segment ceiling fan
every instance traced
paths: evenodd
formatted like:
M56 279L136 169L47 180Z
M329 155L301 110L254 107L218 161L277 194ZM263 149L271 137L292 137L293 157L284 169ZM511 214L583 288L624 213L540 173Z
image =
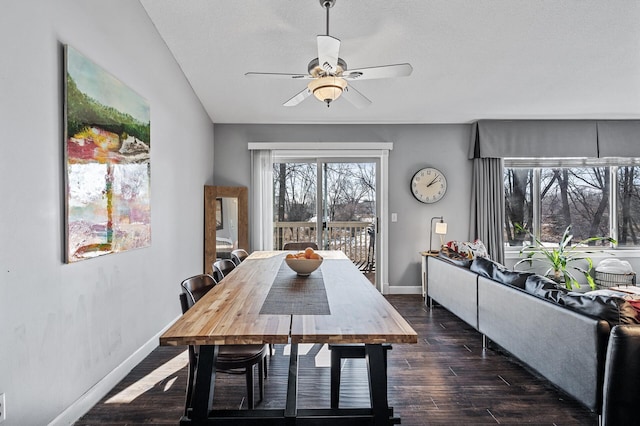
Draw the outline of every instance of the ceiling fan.
M296 106L312 94L319 100L325 102L328 106L341 95L359 109L371 104L370 100L348 83L350 81L359 80L389 78L407 76L413 71L412 66L408 63L372 67L349 70L345 61L339 57L340 40L329 35L329 11L334 5L336 0L319 0L322 7L326 9L326 35L317 35L318 57L311 60L308 66L308 74L269 73L247 72L244 76L253 77L289 78L294 79L311 80L305 88L282 105L287 106Z

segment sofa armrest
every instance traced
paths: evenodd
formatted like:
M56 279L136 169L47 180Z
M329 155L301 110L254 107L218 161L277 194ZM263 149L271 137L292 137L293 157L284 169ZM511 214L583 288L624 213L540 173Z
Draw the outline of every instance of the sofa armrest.
M640 325L616 325L611 332L607 349L603 390L602 425L638 425L638 409L640 402Z

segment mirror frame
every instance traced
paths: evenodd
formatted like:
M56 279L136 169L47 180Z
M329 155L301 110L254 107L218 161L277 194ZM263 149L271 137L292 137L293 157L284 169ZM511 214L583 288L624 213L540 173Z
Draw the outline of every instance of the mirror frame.
M248 241L248 191L247 187L224 186L215 186L205 185L204 190L204 262L203 269L205 273L212 274L212 264L217 259L216 248L216 199L221 197L226 198L236 198L238 201L238 216L237 220L238 238L238 247L246 250L250 253Z

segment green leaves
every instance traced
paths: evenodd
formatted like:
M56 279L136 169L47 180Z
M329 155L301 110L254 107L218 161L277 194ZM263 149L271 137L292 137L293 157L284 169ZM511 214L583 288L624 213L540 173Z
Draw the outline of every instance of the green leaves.
M585 255L594 251L585 251L583 248L593 242L604 241L615 244L617 243L612 237L590 237L572 245L573 234L571 233L572 225L569 225L565 230L557 246L546 244L542 242L527 230L516 224L517 229L526 233L534 243L524 246L520 250L520 256L526 256L526 258L519 261L514 265L514 269L524 263L528 263L530 269L533 265L533 261L537 261L547 264L549 267L545 273L545 275L549 276L556 281L564 280L564 284L567 289L579 288L580 284L571 272L569 268L579 272L584 275L587 282L593 290L596 286L591 274L593 267L593 262L591 258ZM573 264L577 262L587 262L587 270Z

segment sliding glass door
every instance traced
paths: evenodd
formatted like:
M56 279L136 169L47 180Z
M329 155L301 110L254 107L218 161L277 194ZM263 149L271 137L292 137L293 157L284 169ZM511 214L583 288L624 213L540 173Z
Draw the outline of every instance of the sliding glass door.
M375 284L377 221L378 216L377 193L377 180L379 163L378 159L352 158L338 160L334 158L281 158L275 157L273 165L273 202L274 222L273 249L280 249L289 241L316 243L321 250L342 250Z
M316 243L318 247L344 251L349 258L375 283L377 289L385 294L389 291L388 272L388 225L385 219L388 215L388 191L389 155L394 145L389 142L324 142L320 144L304 142L257 142L248 144L252 160L251 209L251 250L281 250L286 241L307 241Z

